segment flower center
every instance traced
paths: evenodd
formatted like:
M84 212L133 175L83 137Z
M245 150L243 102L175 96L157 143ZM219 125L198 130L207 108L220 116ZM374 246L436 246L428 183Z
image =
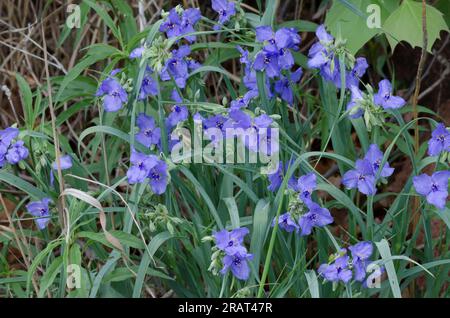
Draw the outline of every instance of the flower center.
M235 266L240 266L241 264L241 259L237 257L236 257L233 262Z
M157 181L160 179L160 174L158 173L152 172L151 176L152 180Z
M264 59L264 63L267 64L269 64L271 60L270 58L266 56Z
M385 100L389 100L390 98L390 94L385 94L384 98Z
M361 181L363 181L367 178L363 175L359 175L358 179Z
M40 209L40 214L41 216L45 216L47 214L47 210L45 208L41 208L43 209Z
M232 240L228 242L228 246L230 247L234 245L234 242Z
M148 130L145 130L144 134L146 135L144 136L151 137L152 135L152 130L151 129L147 129Z
M438 141L443 143L445 141L445 137L442 133L440 136L439 135L437 139Z
M432 192L434 192L438 191L438 186L436 184L432 184L431 188Z

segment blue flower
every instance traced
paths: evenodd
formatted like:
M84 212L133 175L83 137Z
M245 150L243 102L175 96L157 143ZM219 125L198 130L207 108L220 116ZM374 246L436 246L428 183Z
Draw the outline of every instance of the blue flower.
M384 156L376 144L371 144L364 158L365 159L369 161L372 165L373 169L373 174L376 175L379 169ZM391 176L395 169L390 167L389 163L386 162L384 166L382 168L380 174L380 176L385 178Z
M248 253L239 253L239 252L232 255L225 255L223 259L223 263L224 265L221 271L222 274L225 274L231 269L232 274L237 278L241 280L248 280L250 273L250 269L248 265L248 261L253 259L253 255Z
M172 8L169 12L169 13L166 20L162 23L159 29L160 32L165 32L167 37L169 38L176 37L180 35L181 35L182 30L181 21L182 23L181 18L175 8Z
M300 228L293 218L289 212L280 215L278 219L278 223L279 227L287 232L294 232L292 231L298 232ZM275 224L276 219L275 217L272 223L272 227L276 225Z
M18 137L19 133L18 129L13 127L9 127L3 130L0 130L0 168L2 168L7 162L11 164L16 164L20 161L27 158L29 154L28 149L24 146L24 142L20 140L13 142Z
M181 31L182 34L192 33L196 31L194 27L196 23L200 20L201 16L200 10L197 8L191 8L184 10L182 14ZM185 38L188 42L192 43L196 40L196 36L194 35L186 35Z
M256 37L257 41L266 43L265 48L268 51L274 52L278 52L282 49L289 49L298 50L298 47L301 41L301 39L297 32L294 28L281 28L275 32L273 30L270 26L261 26L256 28Z
M145 48L143 45L132 50L129 56L130 59L134 59L142 57L143 52L144 54Z
M185 121L188 117L188 111L186 106L176 105L174 105L171 109L171 113L168 115L167 122L170 127L174 127L180 122Z
M19 129L13 127L9 127L3 130L0 130L0 147L3 147L7 149L10 145L12 141L13 140L18 137L19 133Z
M149 174L151 169L156 166L158 160L156 156L152 155L148 155L138 152L133 149L130 157L130 161L132 165L127 172L127 176L129 184L142 183L146 179Z
M385 79L379 82L379 89L378 93L374 95L374 103L379 106L383 107L385 109L396 109L401 107L405 105L405 103L406 103L404 99L400 97L392 95L392 86L390 82L390 81Z
M21 140L19 140L10 146L5 156L4 156L8 163L12 164L16 164L20 161L25 159L28 157L29 153L28 149L24 146L24 142Z
M161 25L159 30L166 33L166 36L169 38L177 37L185 34L195 32L195 28L194 27L201 17L200 10L196 8L192 8L182 11L181 17L176 8L172 8L169 13L165 21ZM196 39L196 35L188 35L184 38L189 42L193 43Z
M355 164L357 169L350 170L345 173L343 177L342 183L349 189L358 188L359 192L368 195L374 195L376 192L375 181L376 183L375 177L373 173L373 165L369 160L365 159L358 159Z
M157 160L156 165L153 166L150 170L148 175L150 186L153 192L158 195L162 194L166 191L168 180L167 164L163 161L161 160Z
M362 57L358 57L356 60L354 68L346 74L346 87L349 88L352 86L354 86L358 87L360 78L365 74L367 67L368 69L368 64L366 59Z
M439 124L436 128L432 133L432 135L429 141L428 142L428 155L433 156L437 156L441 154L443 152L450 152L450 133L443 124Z
M270 183L268 187L268 190L272 192L276 192L280 187L282 183L284 175L283 170L283 163L281 162L279 162L278 168L276 172L268 175L268 179Z
M360 242L354 245L349 247L352 255L352 262L353 268L355 272L355 275L354 279L361 282L365 279L366 275L366 268L369 263L369 259L373 252L373 247L372 243L368 241L363 241L365 242Z
M41 230L42 230L46 228L50 220L49 203L52 202L49 198L45 198L40 201L35 201L30 203L26 205L27 212L38 218L35 220L37 227Z
M248 106L251 100L257 96L258 96L258 91L256 90L250 90L242 96L241 96L234 100L230 102L230 110L234 110L244 108Z
M219 25L215 25L214 28L216 30L220 29L221 25L222 25L229 21L231 17L233 17L236 13L235 7L235 3L231 1L223 0L212 0L212 9L219 14L219 22L218 20Z
M428 203L431 204L440 209L444 209L448 195L448 180L450 177L450 171L438 171L434 173L430 176L426 174L422 174L413 178L413 183L416 190L420 195L425 196Z
M326 32L324 25L320 25L316 30L316 35L319 40L320 41L312 45L308 53L308 67L314 69L320 69L321 75L325 77L329 80L333 80L336 75L336 64L333 71L330 68L331 62L335 60L334 52L327 47L335 40L332 36Z
M62 170L66 170L71 168L73 164L70 155L64 155L59 158L60 169ZM51 165L52 168L50 172L50 183L52 187L54 184L54 171L58 170L58 164L56 160Z
M337 258L333 263L329 264L323 264L319 267L318 271L320 275L324 277L327 281L336 282L343 281L341 282L347 283L351 280L352 276L352 272L349 268L349 256L345 255Z
M153 70L149 67L147 67L143 77L140 91L139 96L139 100L143 100L148 96L156 96L158 93L158 87L156 82L153 78L151 74L153 73Z
M280 75L280 68L278 64L278 53L276 52L272 52L264 50L261 50L257 55L253 64L253 68L258 71L265 71L268 77L271 78L275 77Z
M128 101L128 96L126 92L120 84L115 78L107 77L101 84L96 94L99 97L103 96L103 105L106 112L115 112L122 108L123 104Z
M309 209L309 210L306 214L302 215L299 221L299 225L301 229L301 235L304 236L311 234L313 227L323 227L326 225L333 223L333 218L330 213L328 209L320 207L317 203L310 201L306 203Z
M159 127L157 127L154 118L143 113L142 113L137 116L137 126L139 127L139 131L136 136L136 140L143 145L149 148L153 145L159 145L161 138L161 131Z
M302 74L302 69L300 68L291 74L290 80L286 76L282 76L279 80L275 82L275 90L288 105L292 106L294 98L293 93L293 86L300 81Z
M184 88L186 84L187 79L189 70L193 70L199 67L200 64L191 59L187 58L190 53L190 46L184 45L172 51L172 55L170 59L168 59L160 74L163 81L167 81L171 79L172 76L175 81L176 85L180 88Z
M216 244L217 248L223 251L228 255L233 255L236 253L246 254L246 249L244 245L243 247L244 238L249 232L248 228L242 227L244 228L238 228L231 230L233 231L228 231L225 229L222 230L213 234Z
M295 190L299 193L299 197L303 202L308 203L312 201L311 197L312 193L317 187L317 178L315 174L311 172L306 175L300 177L297 182Z
M347 105L347 110L349 113L349 117L353 119L359 118L360 117L364 114L364 110L361 106L362 103L364 99L362 93L357 86L350 86L351 95L351 99L349 103Z

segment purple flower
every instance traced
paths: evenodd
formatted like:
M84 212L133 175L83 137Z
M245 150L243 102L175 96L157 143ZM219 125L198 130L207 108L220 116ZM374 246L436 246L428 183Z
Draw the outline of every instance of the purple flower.
M328 209L320 207L317 203L311 201L307 203L309 210L306 214L302 215L299 221L299 225L301 229L301 235L304 236L311 234L313 227L323 227L333 222L333 218L330 213Z
M115 78L107 77L101 84L96 94L97 97L103 96L103 105L106 112L115 112L122 108L122 105L128 101L128 96L126 92L120 84Z
M368 264L368 261L373 252L373 248L372 243L368 241L363 241L365 242L360 242L354 245L349 247L352 255L352 261L353 267L355 271L355 280L362 282L366 275L366 268Z
M292 231L298 232L299 228L298 224L294 221L290 213L288 212L287 212L281 215L280 215L278 219L278 223L279 227L287 232L294 232ZM275 224L276 219L275 217L272 223L272 227L276 225Z
M153 167L155 167L158 161L157 157L153 155L148 155L138 152L133 149L130 157L130 161L132 165L127 172L127 176L129 184L142 183L146 179L150 172Z
M247 107L250 102L254 97L258 96L258 91L256 90L250 90L242 96L241 96L234 100L230 102L230 110L234 110Z
M161 72L161 79L164 81L168 81L173 77L177 86L180 88L185 88L186 82L188 75L188 64L185 58L190 54L190 46L184 45L172 51L172 57L166 61L166 63Z
M176 37L180 35L181 35L182 28L181 23L182 22L180 17L178 13L175 8L172 8L169 12L169 13L166 20L162 23L159 29L160 32L165 32L167 37L169 38Z
M354 86L358 87L359 85L359 79L365 74L367 67L368 69L368 64L365 58L361 57L357 57L355 65L354 68L346 74L346 84L347 88L351 88L349 87Z
M413 183L416 190L418 194L425 196L428 203L431 204L440 209L445 209L446 200L448 195L448 180L450 177L450 171L446 171L438 171L434 173L430 176L426 174L422 174L413 178Z
M17 138L19 134L19 130L17 128L11 127L9 127L3 130L0 130L0 147L3 146L4 148L8 148L10 145L13 139Z
M213 235L215 239L217 248L223 251L228 255L233 255L236 253L246 254L246 250L243 245L244 238L249 232L248 228L242 227L244 228L238 228L231 230L233 231L228 231L224 229L218 232L215 232Z
M160 160L157 160L156 165L153 166L150 170L148 174L148 177L150 181L150 186L152 190L155 194L161 195L162 194L166 191L168 180L167 165L164 161Z
M283 163L281 162L279 162L278 168L276 172L268 175L268 179L270 183L268 187L268 190L272 192L276 192L280 187L282 183L284 175L283 170Z
M157 127L154 118L143 113L142 113L137 116L137 126L139 127L139 131L136 136L136 140L140 143L149 148L153 145L159 145L161 138L161 131L159 127Z
M308 67L315 69L321 69L325 67L329 67L329 62L334 59L334 53L328 50L326 46L332 43L334 39L331 35L327 33L324 25L320 25L316 30L316 35L319 40L320 41L312 45L308 53Z
M225 122L224 127L225 130L229 128L236 129L236 131L234 132L238 133L239 132L237 129L240 128L243 133L244 133L246 129L250 128L252 125L252 118L246 113L238 109L231 109L229 113L230 119Z
M29 154L28 149L24 146L24 142L20 140L13 142L19 135L19 130L13 127L9 127L3 130L0 130L0 168L2 168L7 162L11 164L16 164L20 161L27 158Z
M262 50L257 55L253 64L253 68L258 71L266 71L267 77L272 78L280 75L280 68L278 64L278 54L273 52Z
M215 31L216 30L220 29L220 26L224 24L230 20L230 18L236 14L235 5L235 3L231 1L223 0L212 0L212 9L219 14L219 22L218 20L219 25L214 26Z
M369 161L372 165L373 169L373 175L377 176L376 175L379 169L383 159L383 154L380 150L376 144L371 144L364 158L365 159ZM380 175L380 176L385 178L391 176L395 169L390 167L389 163L385 163L385 164L381 170Z
M266 50L273 52L279 52L280 49L292 49L297 50L300 43L301 39L297 32L294 28L281 28L274 33L270 26L261 26L256 28L256 39L260 42L268 42L265 46Z
M143 46L139 47L138 47L132 50L129 56L130 59L133 59L142 57L143 51L144 53L145 47Z
M158 93L158 87L156 82L153 78L151 74L153 73L153 70L149 67L147 67L144 76L142 80L141 87L139 95L139 100L143 100L148 96L156 96Z
M65 156L61 156L59 160L61 170L66 170L71 168L73 164L72 162L72 158L68 155L63 155ZM51 166L52 168L50 172L50 183L52 187L54 184L54 174L53 170L58 170L58 165L56 159L52 164Z
M302 201L306 203L311 202L311 195L313 191L317 188L317 178L315 174L311 172L306 175L300 177L297 182L296 187L296 191L299 192L299 197Z
M172 8L169 13L165 21L161 25L159 30L162 32L165 32L167 37L171 38L183 35L189 33L195 32L195 25L201 17L200 10L196 8L185 9L181 15L177 12L176 8ZM193 43L196 39L196 35L188 35L184 37L188 42Z
M336 282L341 281L348 284L352 277L352 273L350 269L348 269L349 261L349 256L345 255L337 258L333 263L329 264L323 264L319 267L318 271L320 275L324 277L327 281Z
M375 181L375 177L373 174L373 164L367 159L362 160L360 159L356 161L356 169L347 171L344 175L342 181L346 188L352 189L357 187L360 192L369 195L374 195L376 192Z
M176 105L174 105L171 109L171 113L169 114L167 119L167 123L170 127L174 127L180 122L185 121L188 117L188 111L186 106Z
M45 198L40 201L37 201L31 202L26 206L27 212L38 218L35 221L37 225L37 227L41 230L45 229L50 220L49 203L52 202L49 198Z
M200 10L197 8L190 8L183 11L182 15L181 30L181 34L193 33L195 30L194 25L200 20L201 16ZM186 35L185 38L188 42L192 43L196 40L196 36L194 35Z
M10 146L5 156L5 159L11 164L16 164L20 161L25 159L28 157L29 153L28 149L24 146L24 143L21 139Z
M204 123L204 129L215 128L219 128L217 129L223 130L225 122L227 121L227 118L222 115L218 114L218 115L211 116L204 120L203 125Z
M300 81L302 74L302 69L300 68L291 74L291 76L290 80L286 77L282 76L279 80L275 82L275 90L288 105L292 106L294 98L292 86Z
M60 157L60 166L61 170L66 170L71 168L73 164L72 161L72 157L71 159L70 155L64 155ZM57 170L58 169L58 165L56 159L52 164L52 168L53 170Z
M231 269L232 274L237 278L241 280L246 280L249 278L250 270L248 265L248 261L253 259L253 255L245 252L240 254L239 252L232 255L225 255L223 259L223 263L224 265L221 271L221 274L225 274Z
M237 45L236 47L237 49L240 53L240 63L246 65L251 63L250 59L249 58L249 51L242 48L241 46Z
M315 33L320 42L324 44L329 44L335 39L330 34L326 32L325 26L323 24L319 26L318 27Z
M396 109L401 107L405 105L406 101L402 98L397 96L393 96L392 93L392 87L390 81L385 79L379 82L379 89L378 93L374 95L374 103L379 106L383 107L385 109Z
M428 155L432 156L436 156L441 154L442 151L450 152L450 133L443 124L439 124L436 128L432 133L432 135L429 141L428 142Z
M360 117L364 114L364 110L365 109L361 108L361 104L364 98L363 97L362 93L357 86L350 86L351 95L351 99L349 103L347 105L347 111L349 111L349 117L353 119L355 119Z

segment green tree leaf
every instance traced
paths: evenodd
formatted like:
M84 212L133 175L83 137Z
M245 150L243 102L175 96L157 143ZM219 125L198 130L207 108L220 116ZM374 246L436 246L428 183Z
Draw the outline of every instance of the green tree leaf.
M417 46L421 48L423 44L422 33L422 3L409 0L405 0L386 20L383 26L384 29L389 42L393 50L400 41L406 41L413 47ZM426 17L428 40L427 51L430 52L433 45L438 38L441 30L448 31L448 28L441 12L435 8L429 5L426 5Z
M334 37L340 37L347 40L347 48L352 54L356 54L359 49L372 38L376 35L382 32L382 28L369 28L367 21L371 16L374 4L379 9L381 26L390 14L398 5L398 1L394 0L390 1L358 0L346 1L348 0L334 0L332 5L326 16L325 24L327 28Z

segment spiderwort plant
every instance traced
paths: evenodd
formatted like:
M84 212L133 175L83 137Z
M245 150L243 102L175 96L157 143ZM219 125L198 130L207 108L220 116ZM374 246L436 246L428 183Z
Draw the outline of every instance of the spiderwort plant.
M29 152L27 148L22 140L17 140L19 134L19 130L14 127L9 127L3 130L0 130L0 169L8 163L12 165L15 165L29 156Z
M38 263L39 271L30 271L25 283L23 269L0 261L0 275L5 266L8 276L0 294L69 297L98 295L145 296L146 291L161 297L168 292L177 297L299 297L319 292L319 297L366 296L399 296L425 269L433 274L414 289L416 295L437 296L445 295L449 244L445 235L427 237L426 244L419 243L417 233L433 233L430 220L447 222L450 137L449 129L429 118L434 130L424 144L426 111L418 119L404 125L410 115L401 89L411 85L402 73L394 84L390 67L384 67L384 56L373 62L377 39L363 50L367 57L351 55L350 43L325 16L327 26L288 21L278 25L277 6L268 0L258 9L267 11L260 16L245 1L213 0L205 3L207 10L177 6L135 29L130 15L116 16L127 4L107 6L107 14L94 10L105 23L104 44L90 46L87 55L67 75L50 79L55 92L52 115L48 89L27 90L27 81L17 76L21 98L11 98L12 104L24 103L22 111L2 114L0 122L13 126L0 131L0 212L11 212L12 226L20 225L17 235L26 252L25 262ZM48 273L58 273L74 261L83 271L81 288L70 290ZM372 279L381 278L382 264L392 260L375 261L377 246L382 256L390 248L399 282L398 287L389 268L389 281L372 290ZM59 198L56 206L63 224L54 223L49 232L53 205L51 198ZM20 217L23 209L32 217L39 231L30 231ZM113 263L114 271L107 275L97 275L94 285L85 280L86 273L102 273ZM410 145L412 124L420 125L418 147ZM54 187L55 171L72 171L58 187ZM144 264L149 252L152 268L135 274L134 266ZM278 158L275 165L263 173L262 158ZM16 244L15 240L0 251L2 261ZM334 284L316 290L316 278ZM174 154L193 144L180 162ZM222 145L227 154L216 161L213 154L219 153ZM408 258L422 264L408 270ZM98 72L98 83L94 89L90 76ZM239 158L237 163L228 163L229 152ZM257 155L258 163L247 162L247 157ZM306 35L314 26L317 39L309 40L313 34ZM32 277L44 274L34 287ZM401 173L393 168L406 161ZM228 146L231 141L242 148L237 150ZM88 106L98 103L99 114ZM239 162L241 149L245 151L244 162ZM330 248L338 251L327 259ZM307 36L304 44L299 31ZM35 258L44 255L45 263ZM326 15L336 9L334 3ZM343 245L350 240L354 245Z
M234 276L240 280L248 280L250 273L250 268L248 262L253 259L253 255L248 253L246 248L243 244L244 242L244 238L250 231L246 228L237 228L230 231L224 229L213 234L213 237L216 244L214 248L221 252L219 253L215 253L215 258L220 258L223 265L223 268L219 271L222 275L226 274L230 269Z
M27 210L32 216L36 217L35 221L37 226L39 230L44 230L48 225L51 219L50 216L49 204L52 202L50 198L44 198L42 199L43 200L30 202L26 207Z

